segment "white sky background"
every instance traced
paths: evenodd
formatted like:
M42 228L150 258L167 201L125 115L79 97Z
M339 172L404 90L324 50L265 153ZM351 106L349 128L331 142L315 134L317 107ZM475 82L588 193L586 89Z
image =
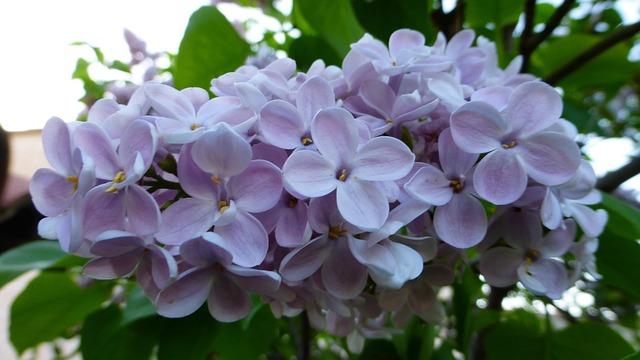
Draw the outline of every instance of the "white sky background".
M123 35L123 29L127 28L146 41L149 52L166 51L176 53L190 15L200 6L210 4L210 0L112 0L108 1L86 0L32 0L28 1L4 1L0 3L0 106L0 124L8 131L19 131L41 128L50 117L56 116L71 122L84 107L76 101L83 95L82 82L70 79L77 60L81 56L93 61L95 55L86 47L70 46L71 42L83 41L102 49L107 59L128 61L130 57ZM633 150L630 142L608 140L592 146L596 158L604 150L605 161L595 161L596 172L600 174L623 165L627 160L625 155ZM640 18L640 0L618 0L627 23ZM249 12L236 13L238 18L246 18ZM229 13L228 4L223 4L225 13ZM640 178L633 182L640 188ZM557 4L560 0L548 0ZM445 6L454 1L445 1ZM612 153L621 154L615 157Z

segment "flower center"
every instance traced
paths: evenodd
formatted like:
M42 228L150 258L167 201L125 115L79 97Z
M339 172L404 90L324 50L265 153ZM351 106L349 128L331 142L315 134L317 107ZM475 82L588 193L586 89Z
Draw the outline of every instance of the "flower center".
M514 141L510 141L509 143L505 144L503 142L502 147L505 149L510 149L516 146L518 144Z
M194 123L194 125L193 123L190 127L190 129L193 131L201 127L200 125Z
M464 186L460 180L452 180L449 185L453 190L454 192L459 193L461 192Z
M67 179L67 181L73 184L73 190L74 194L77 190L78 188L78 177L76 176L68 176Z
M221 182L219 178L215 176L211 176L212 181L217 185L220 186L221 184Z
M289 206L290 208L294 208L296 207L298 203L298 199L292 196L291 196L289 200Z
M218 203L218 207L221 214L223 214L225 211L229 209L229 207L230 207L226 201L219 201Z
M344 182L347 178L347 173L346 169L342 169L340 173L337 177L337 179Z
M527 265L531 265L531 264L539 259L540 255L538 251L532 249L528 249L525 255L525 263L526 261Z
M340 229L338 226L334 226L329 229L328 236L333 239L337 239L341 236L347 233L348 231L344 229Z
M302 144L302 145L307 146L313 143L313 141L310 137L305 135L306 136L302 136L300 140Z
M119 171L114 175L113 179L113 183L106 191L106 192L113 193L117 192L117 190L116 185L121 183L126 179L126 175L123 171Z

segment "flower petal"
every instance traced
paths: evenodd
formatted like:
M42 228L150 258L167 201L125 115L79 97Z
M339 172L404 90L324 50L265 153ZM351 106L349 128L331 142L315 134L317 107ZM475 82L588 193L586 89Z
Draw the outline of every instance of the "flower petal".
M330 253L321 269L322 282L329 293L339 299L352 299L359 295L365 287L367 278L367 267L359 263L352 254L347 242L342 239L335 240L335 247Z
M479 264L480 271L490 285L498 287L504 287L515 284L518 278L517 273L517 269L523 261L523 254L516 250L506 247L495 247L482 254Z
M42 131L42 140L44 152L47 159L54 169L56 169L64 175L72 175L74 172L72 161L71 148L71 139L68 126L64 121L56 117L52 117L46 123Z
M209 268L201 269L197 268L193 268L183 273L177 280L159 293L155 301L157 313L162 316L172 318L184 317L196 311L204 303L211 292L213 284L213 276L214 268Z
M498 205L507 204L517 200L524 193L527 183L527 175L523 166L510 149L506 150L498 149L483 158L476 167L473 178L473 185L478 194L485 199Z
M251 147L246 140L232 130L230 126L225 123L219 123L213 130L205 132L195 143L191 152L195 163L204 171L222 179L238 174L245 170L252 158L252 152Z
M247 316L251 311L252 307L252 303L249 295L236 284L232 280L226 273L216 273L212 288L208 297L208 308L211 315L217 320L223 322L233 322L241 319Z
M179 245L188 240L199 236L213 225L214 221L215 204L209 201L192 198L182 198L162 212L162 219L158 233L156 235L157 240L168 245Z
M473 246L479 243L484 237L487 231L488 221L484 208L479 200L468 194L455 194L447 204L436 208L434 215L434 226L439 237L445 242L457 248L465 249Z
M507 125L504 119L497 109L486 103L477 101L473 101L463 105L451 114L451 131L453 139L458 146L466 152L479 154L491 151L501 146L500 140L507 130Z
M561 97L552 87L545 83L538 81L527 82L516 87L509 98L505 112L505 117L509 123L510 129L517 132L523 136L537 132L546 128L557 122L562 113L562 101Z
M303 120L294 106L283 100L276 99L269 102L264 106L260 112L260 131L269 144L276 146L283 149L293 149L303 146L302 137L307 130Z
M405 184L404 187L408 194L417 199L426 203L438 206L443 205L450 201L453 193L453 189L451 186L451 181L444 176L443 172L432 165L428 164L417 171L410 181Z
M316 145L321 154L334 164L335 167L346 167L355 153L358 145L358 128L355 120L351 114L345 109L335 107L322 110L314 117L311 126L311 133L313 141Z
M246 170L232 178L227 185L227 189L229 196L235 201L237 208L250 212L262 212L273 208L280 198L282 191L282 178L280 169L268 161L260 160L252 160Z
M551 186L561 184L572 178L577 170L581 160L580 151L577 145L574 141L562 134L553 132L540 132L529 137L521 142L513 149L517 151L528 174L533 179L542 184Z
M336 198L339 211L343 218L350 223L365 231L373 231L379 229L384 223L388 215L389 207L385 194L381 190L375 183L350 178L346 181L338 183Z
M315 151L305 150L301 150L293 153L286 161L282 169L284 182L286 187L301 195L311 197L317 197L326 195L335 189L339 181L336 177L337 170L331 162Z
M315 116L320 110L334 106L335 106L335 96L333 90L327 81L323 78L319 76L314 76L304 82L300 87L296 95L296 105L302 118L304 127L307 128Z
M410 171L413 166L415 156L407 146L401 141L392 137L379 137L371 140L360 147L352 160L352 167L350 176L358 177L363 180L376 181L383 181L396 180L402 178Z
M279 272L285 280L294 282L301 281L309 277L319 269L325 261L331 249L328 242L328 237L325 235L311 240L302 246L293 250L284 257L280 265Z
M265 258L267 253L269 242L267 234L262 225L255 217L244 211L238 210L234 221L224 226L216 226L214 231L222 237L225 247L233 256L233 262L238 265L248 267L252 267L260 264Z

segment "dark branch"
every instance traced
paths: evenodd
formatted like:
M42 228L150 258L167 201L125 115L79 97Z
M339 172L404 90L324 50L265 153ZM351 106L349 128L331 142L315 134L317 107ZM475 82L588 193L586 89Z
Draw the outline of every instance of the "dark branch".
M562 20L566 15L572 8L576 1L577 0L565 0L556 10L549 19L545 25L544 29L537 35L532 37L526 41L523 45L529 53L532 53L541 43L547 39L560 24Z
M520 48L520 52L523 57L523 62L521 72L526 73L529 71L530 60L530 56L533 50L533 49L525 45L529 43L532 36L535 23L534 17L535 17L536 4L536 0L527 0L524 13L525 17L525 25L521 37Z
M640 21L631 25L624 26L619 28L607 36L590 48L578 55L566 64L543 80L552 85L554 85L561 80L595 57L618 43L631 37L640 31Z
M608 173L597 181L596 188L604 192L609 193L619 187L620 185L634 176L640 173L640 156L635 156L637 157L632 157L630 162L626 165L614 171Z

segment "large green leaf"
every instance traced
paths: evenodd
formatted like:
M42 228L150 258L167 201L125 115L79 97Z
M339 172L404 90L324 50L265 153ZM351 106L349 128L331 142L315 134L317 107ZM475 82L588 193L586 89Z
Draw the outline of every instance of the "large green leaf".
M35 269L43 269L53 265L60 260L67 256L60 248L58 243L54 241L34 241L8 251L0 256L0 288L23 273Z
M10 331L10 340L19 352L43 342L52 340L65 334L65 330L81 323L84 317L98 309L109 297L112 290L110 281L95 282L86 287L81 287L75 282L70 273L60 272L43 272L31 282L15 300L11 308Z
M158 360L172 360L176 359L187 360L199 360L209 358L212 352L213 341L218 331L218 324L211 316L207 310L207 306L203 306L193 314L183 318L169 319L161 319L159 339Z
M569 88L588 86L603 86L618 87L627 82L630 76L640 69L640 64L632 63L627 59L630 49L630 45L623 43L619 43L587 62L572 73L560 81L559 85ZM532 58L535 63L536 68L540 69L542 76L546 77L566 64L576 56L585 51L601 40L602 36L573 33L544 44L537 49Z
M335 65L340 66L342 62L342 59L330 45L322 38L318 36L304 35L304 34L293 41L290 46L288 53L288 56L295 60L298 68L302 70L306 70L310 67L312 63L318 59L322 59L326 65Z
M551 339L550 346L548 347L550 358L557 359L606 360L616 360L630 354L634 351L632 346L622 338L622 336L605 324L594 322L587 322L574 324L558 332L552 334Z
M546 345L544 335L543 325L536 315L523 310L517 310L507 314L507 317L500 323L496 324L487 331L483 341L487 359L494 360L509 360L514 359L525 360L529 359L534 360L545 359L544 355L546 352Z
M358 20L367 32L386 43L391 35L394 31L403 28L408 28L422 32L430 40L435 39L435 30L429 20L429 12L430 2L421 0L353 0L352 5Z
M81 336L81 343L80 347L84 360L110 360L114 359L123 360L140 360L149 359L157 339L158 328L156 319L147 319L126 325L122 324L122 311L116 304L88 315L83 324Z
M365 31L358 22L351 5L351 1L315 0L296 0L299 11L299 15L301 15L309 26L327 41L340 56L344 57L350 49L350 44L356 42L364 35Z
M250 52L249 44L243 40L222 13L212 6L203 6L192 14L179 48L179 52L176 58L174 81L176 88L180 89L188 87L198 87L209 89L211 79L234 70L243 64Z
M505 25L517 23L521 13L523 12L525 0L470 0L465 3L465 18L471 27L483 27L490 23L500 28Z

